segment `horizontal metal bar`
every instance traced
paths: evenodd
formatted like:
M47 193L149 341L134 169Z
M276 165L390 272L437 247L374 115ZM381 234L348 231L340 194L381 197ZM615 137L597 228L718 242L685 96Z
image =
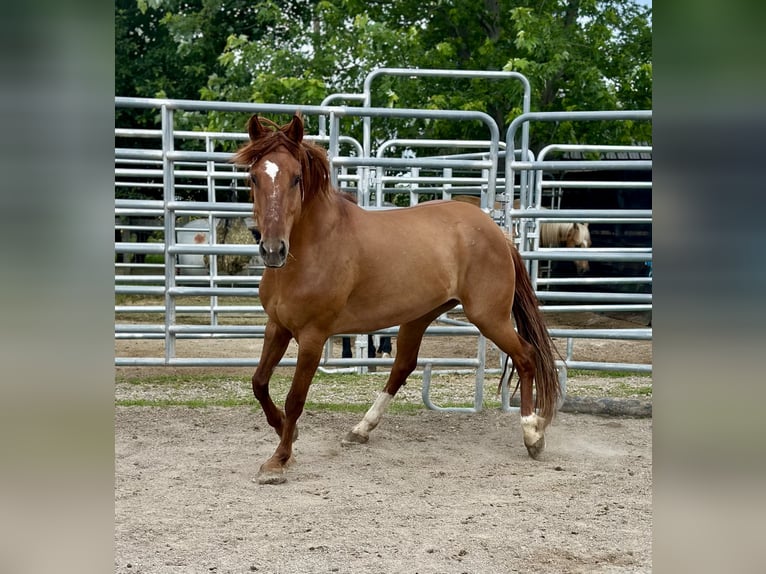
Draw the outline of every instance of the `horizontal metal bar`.
M117 242L115 245L115 253L135 253L156 254L160 254L164 253L164 243L135 242Z
M252 114L256 112L293 115L298 109L304 115L323 115L332 114L338 117L371 117L438 119L469 120L481 121L488 127L495 139L499 140L499 131L495 122L488 114L479 111L447 110L429 110L419 109L305 105L257 103L148 98L126 97L117 96L115 100L115 107L121 108L126 107L149 109L164 108L170 110L239 112Z
M652 170L652 160L568 160L546 161L522 161L515 160L510 164L513 170L569 171L606 170Z
M115 324L115 333L157 333L164 334L165 330L164 325L158 324Z
M652 210L641 209L631 210L607 209L560 209L512 208L510 211L511 217L518 218L560 220L578 221L582 218L588 217L611 218L631 219L635 218L652 219Z
M263 335L265 331L265 325L172 325L168 332L175 334L219 335L238 334ZM471 336L477 336L481 333L474 325L458 326L430 325L425 332L426 336L454 336L458 335ZM115 332L122 333L165 333L165 326L161 324L115 324ZM399 326L369 332L369 334L376 334L388 336L398 336ZM333 337L356 337L356 333L334 334ZM262 306L259 311L263 312Z
M115 294L144 295L164 295L165 291L165 286L142 286L130 285L126 286L122 285L115 285Z
M570 249L565 252L563 250L555 251L519 251L523 260L540 260L563 261L581 260L596 261L631 262L644 262L652 260L652 251L630 252L623 251L607 252L595 252L591 249L580 249L578 250ZM572 253L572 251L578 251L578 253Z
M632 372L639 373L652 373L653 368L651 364L610 363L604 362L566 361L566 367L570 370L585 370L608 371Z
M171 296L231 296L254 297L259 297L259 289L248 288L198 287L174 287L167 290Z
M244 179L247 174L243 172L239 171L201 170L183 170L175 169L173 172L175 178L192 178L205 179L209 178L216 179ZM163 170L159 169L114 168L115 177L142 177L161 178L163 175Z
M623 303L650 303L652 300L652 294L626 293L584 292L543 291L539 291L537 296L538 300L545 301L580 301L587 302L602 301L608 303L620 302Z
M566 189L570 188L605 189L635 189L646 188L651 189L654 183L650 181L582 181L556 180L542 180L541 185L542 189L557 188Z
M214 286L220 284L228 286L236 284L252 285L253 284L258 285L262 279L262 276L258 274L250 275L228 275L220 274L212 277L208 274L202 275L194 275L176 274L175 279L177 284L186 284L193 283L198 285L203 284ZM140 283L146 283L164 285L165 281L164 275L148 275L144 276L124 275L115 275L115 284L119 284L126 285ZM175 267L183 272L185 270L204 270L207 272L209 270L201 265L178 265ZM246 269L256 272L261 268L255 265L249 265ZM159 268L164 268L164 264L152 264ZM135 267L146 267L148 264L142 264ZM213 285L209 285L212 281Z
M652 329L641 328L637 329L549 329L549 334L555 338L580 338L614 340L652 340ZM176 334L216 335L230 335L243 334L255 336L261 336L265 334L265 325L220 325L216 326L204 325L172 325L169 332ZM157 324L115 324L115 333L124 334L165 334L165 325ZM437 335L450 336L458 334L466 334L466 331L459 328L440 328L436 326L432 326L426 331L426 335ZM398 328L382 333L395 336L398 332ZM353 334L338 334L335 338L356 336ZM474 328L467 334L478 335L478 329Z
M361 157L335 157L332 161L333 165L344 166L365 166L401 168L420 167L429 167L442 169L447 168L475 168L488 169L494 165L491 160L458 160L427 158L383 158Z
M173 254L202 254L255 256L259 254L259 245L227 244L212 244L202 243L200 244L178 244L168 247L168 253Z
M551 337L560 338L578 338L620 340L652 340L652 329L648 328L626 329L561 329L556 328L548 330Z
M265 325L177 325L171 325L168 330L170 333L181 334L219 334L223 335L232 334L239 334L262 335L265 333Z
M259 358L185 358L175 357L168 360L156 357L115 357L115 366L121 367L134 366L240 366L257 367L259 363ZM319 366L332 367L357 366L376 366L389 367L393 365L394 359L380 359L334 358L321 361ZM453 367L478 367L480 362L476 359L464 358L418 358L417 365L422 367L429 363L436 366ZM278 367L297 367L297 358L285 358L278 363Z
M607 312L652 312L652 304L616 304L594 305L551 305L547 304L540 307L540 310L545 313L578 312L598 312L602 313Z
M169 150L165 152L165 157L172 161L184 161L207 162L212 161L221 164L229 163L234 156L234 152L205 152L176 150Z
M591 285L602 284L606 285L619 284L650 284L653 282L652 277L644 276L627 276L623 277L581 277L559 278L551 278L537 277L537 285Z
M652 218L629 218L607 217L594 217L591 216L587 217L583 217L577 218L577 222L582 223L596 223L603 224L610 223L614 224L618 223L623 224L633 224L637 225L640 224L644 225L652 223ZM540 218L540 221L553 221L549 218ZM511 219L517 219L516 217Z
M486 186L488 179L482 176L472 177L455 177L433 176L419 176L415 177L399 176L383 176L376 178L385 183L424 183L455 184L477 184L470 189L480 191L482 186Z
M492 142L489 140L459 140L437 139L408 139L393 139L383 142L378 148L377 154L380 156L390 147L424 147L428 148L439 147L455 147L490 148ZM505 142L498 142L503 150L505 147Z
M121 148L115 148L115 159L129 159L152 160L157 160L161 161L163 157L163 150L147 149Z
M253 203L206 202L192 201L171 201L166 204L169 211L175 211L180 210L205 212L205 216L209 210L216 210L219 212L230 212L234 215L239 214L251 214L253 209Z
M185 305L176 305L175 309L178 314L241 314L256 315L265 313L264 307L256 305L252 306L234 305L230 306L222 305L217 305L212 307L208 305L191 306ZM164 305L115 305L115 314L140 313L163 313L167 310Z
M616 110L594 111L585 110L587 111L563 111L541 112L529 112L523 113L516 117L508 128L507 133L511 133L520 125L525 122L538 121L556 122L565 121L614 121L637 120L652 120L652 110Z

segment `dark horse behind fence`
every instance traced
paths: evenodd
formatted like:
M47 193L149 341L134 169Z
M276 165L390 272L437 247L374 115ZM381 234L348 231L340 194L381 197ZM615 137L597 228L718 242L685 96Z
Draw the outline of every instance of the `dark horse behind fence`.
M259 483L283 483L285 470L292 456L292 443L297 436L296 423L303 410L309 386L322 357L325 340L337 333L364 333L399 324L396 357L386 385L364 417L343 439L348 443L365 443L393 398L417 364L418 351L427 326L440 315L461 302L468 319L511 358L520 378L520 412L524 443L531 457L537 457L545 446L544 430L554 417L560 395L552 345L521 257L501 229L483 212L460 202L434 201L409 208L381 211L366 211L330 187L329 163L324 149L303 140L304 130L299 114L282 127L254 116L248 121L249 142L238 151L232 161L247 167L257 225L261 232L260 251L266 266L260 287L260 298L268 316L260 361L251 382L268 422L281 438L275 452L259 469ZM293 337L299 345L297 364L283 412L269 397L269 379ZM516 319L518 335L510 316Z

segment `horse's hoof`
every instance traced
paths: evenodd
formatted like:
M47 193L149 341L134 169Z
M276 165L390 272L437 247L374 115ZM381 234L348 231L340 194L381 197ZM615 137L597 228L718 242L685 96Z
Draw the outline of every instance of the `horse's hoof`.
M342 440L342 445L347 446L358 444L364 444L368 442L369 438L368 436L364 436L357 434L350 430Z
M286 478L283 473L259 473L255 479L258 484L263 485L271 485L282 484L286 482Z
M543 451L545 447L545 439L543 436L534 443L535 444L529 445L525 445L531 458L536 459Z
M284 469L267 469L261 468L256 476L255 481L259 484L265 485L270 484L281 484L286 482L286 478Z
M270 459L262 464L254 481L260 484L281 484L286 482L285 470L294 462L295 458L291 455L285 463L281 463L277 460Z

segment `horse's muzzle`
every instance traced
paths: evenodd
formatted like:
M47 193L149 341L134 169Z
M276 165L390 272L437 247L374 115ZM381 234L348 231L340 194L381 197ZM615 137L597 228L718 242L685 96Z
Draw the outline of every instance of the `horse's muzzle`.
M288 250L288 247L285 241L280 239L268 240L263 239L260 244L259 248L260 254L266 266L273 268L279 268L284 266L286 262Z

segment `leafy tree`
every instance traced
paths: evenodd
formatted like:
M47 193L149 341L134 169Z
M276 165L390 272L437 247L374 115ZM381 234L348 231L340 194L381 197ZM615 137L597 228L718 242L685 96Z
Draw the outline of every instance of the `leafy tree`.
M248 3L235 0L118 0L117 37L118 95L158 95L215 100L317 104L333 92L360 92L367 73L380 66L517 71L530 78L533 111L588 109L651 109L651 10L630 0L340 0L266 0ZM394 78L385 76L376 82L373 105L487 111L503 130L521 110L521 87L514 81ZM587 123L548 125L533 132L533 142L620 142L651 141L651 126L626 123L610 126ZM405 136L473 138L486 136L484 128L464 122L431 122L427 124L400 122L378 122L386 132ZM215 129L242 129L244 118L211 113L204 116L195 113L182 121ZM343 130L358 133L358 122L350 122Z

